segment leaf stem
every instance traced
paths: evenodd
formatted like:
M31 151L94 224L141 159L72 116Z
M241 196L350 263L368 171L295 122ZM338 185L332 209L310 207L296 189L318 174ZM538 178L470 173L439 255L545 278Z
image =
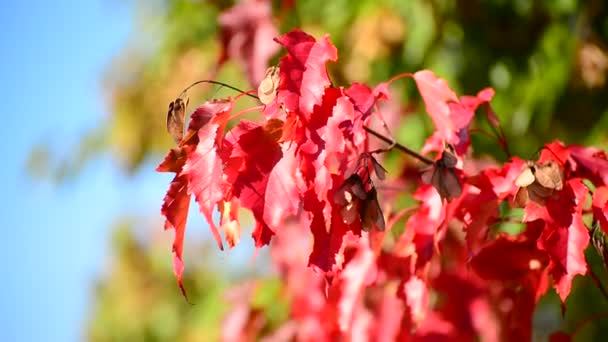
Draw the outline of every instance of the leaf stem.
M601 282L600 280L593 270L590 266L590 264L588 260L587 261L586 259L589 272L590 275L592 280L596 286L607 300L608 300L608 292Z
M185 94L188 90L197 85L203 83L213 84L223 86L248 96L259 100L259 97L249 92L246 92L233 86L227 84L222 82L211 80L200 80L193 83L187 87L180 93L180 97Z
M428 165L432 165L434 162L430 159L425 157L403 145L391 139L386 137L372 129L366 126L362 126L367 132L386 143L392 146L398 150L410 156L415 158Z

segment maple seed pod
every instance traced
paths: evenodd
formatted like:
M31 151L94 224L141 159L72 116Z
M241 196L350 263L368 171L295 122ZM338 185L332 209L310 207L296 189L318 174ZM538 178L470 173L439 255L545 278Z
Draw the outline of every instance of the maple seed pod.
M356 173L347 178L344 182L334 194L333 199L335 203L341 206L341 213L343 221L347 224L350 224L354 222L356 218L360 216L358 210L359 202L366 199L367 195L362 179Z
M280 80L279 67L272 66L267 69L264 79L261 82L258 88L258 95L259 99L262 104L266 105L273 101L276 96L277 90Z
M376 227L377 230L381 231L385 231L385 220L378 201L376 189L373 186L367 193L367 199L363 200L360 210L360 216L362 224L362 229L368 233L372 227Z
M386 174L387 172L385 168L372 156L370 154L370 158L371 158L374 170L374 172L378 178L378 179L383 180L386 178Z
M524 207L529 199L538 203L544 205L546 199L552 196L555 190L560 191L563 187L564 176L557 163L553 161L548 161L543 164L528 162L521 174L516 178L515 183L519 188L516 193L514 199L514 205L518 207Z
M452 199L460 197L462 193L462 185L458 176L455 170L455 167L458 161L454 150L453 145L447 144L440 159L436 161L432 167L424 172L422 176L423 181L428 184L430 183L438 192L441 197L451 201Z
M187 102L185 103L181 98L177 98L176 100L170 103L166 121L166 127L168 132L172 137L177 145L183 139L184 133L185 111L186 110Z

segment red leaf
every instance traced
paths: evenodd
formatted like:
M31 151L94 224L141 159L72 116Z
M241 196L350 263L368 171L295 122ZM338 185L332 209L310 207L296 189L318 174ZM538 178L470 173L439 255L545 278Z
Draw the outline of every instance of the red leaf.
M595 219L599 221L600 225L604 231L604 232L608 234L608 187L603 186L596 189L593 195L592 205Z
M577 176L590 179L594 184L608 186L608 156L605 151L591 147L569 146L568 150L572 159L576 162L576 174Z
M466 185L463 192L464 194L458 202L454 212L454 217L463 222L466 235L467 246L471 252L477 252L480 247L485 243L490 226L498 215L498 209L500 202L517 191L515 180L520 173L524 162L519 159L514 159L506 164L500 169L486 169L478 175L468 179L469 185Z
M232 107L232 101L208 101L198 108L192 115L187 134L182 140L179 148L170 150L166 157L156 170L160 172L172 172L176 174L163 201L161 213L166 219L165 224L165 229L175 229L175 236L173 245L174 261L174 271L182 294L186 297L186 293L182 281L182 276L184 265L182 258L184 237L192 186L190 182L191 177L185 169L189 168L191 173L199 172L192 167L193 160L199 160L200 149L199 144L200 131L206 132L211 127L216 128L210 140L205 140L205 132L202 136L205 145L215 144L219 126L223 127L228 114ZM222 247L221 240L213 223L210 221L211 228L221 249ZM194 178L195 185L193 189L199 189L201 179ZM205 199L201 198L201 203Z
M499 327L496 321L487 296L487 291L481 283L463 268L460 272L444 270L432 283L438 295L437 304L434 312L430 313L428 317L416 333L416 337L423 337L429 340L437 340L440 336L446 341L470 341L479 339L485 341L498 341Z
M565 147L565 145L561 142L557 140L545 145L541 152L538 162L544 163L550 160L557 161L558 164L563 167L570 158L570 153L569 149Z
M245 120L241 120L239 124L226 134L221 154L225 165L224 172L225 196L229 198L234 197L238 198L242 207L250 209L256 220L256 225L253 235L257 248L268 243L273 233L265 222L264 217L267 183L271 172L282 156L281 149L277 141L278 136L274 136L262 126L256 123Z
M264 221L275 234L282 223L283 218L289 215L293 215L297 214L300 204L300 194L303 190L304 186L302 176L297 166L297 161L295 155L296 146L286 143L282 145L283 151L283 157L275 166L270 173L268 177L268 183L266 189L264 202Z
M414 198L420 201L420 205L419 210L412 215L408 220L406 224L406 232L411 232L415 235L402 234L398 245L407 245L406 239L412 238L416 248L416 253L417 257L416 264L419 267L423 265L430 260L434 253L436 240L435 238L445 218L445 211L442 205L442 199L431 185L423 185L414 193Z
M277 101L285 107L288 112L296 112L306 116L313 112L313 106L321 104L326 87L331 84L325 65L329 61L337 61L337 49L330 43L327 35L318 41L313 37L299 30L294 30L281 37L278 41L287 49L288 55L281 59L280 64L281 81L278 92Z
M479 276L485 279L503 281L513 280L520 281L524 278L529 276L530 272L539 271L545 268L549 262L546 252L537 249L535 241L512 237L503 235L498 238L487 245L476 254L471 260L471 266Z
M580 179L572 179L564 184L564 189L557 193L558 198L547 200L546 206L540 206L532 201L529 202L525 209L524 221L530 222L539 219L545 221L546 225L538 242L540 248L547 251L551 258L550 271L553 277L555 287L563 302L566 299L570 291L572 280L578 274L584 275L587 271L587 267L584 254L584 250L589 242L589 235L582 219L582 211L588 189L582 183Z
M187 220L188 212L190 201L190 196L187 190L187 178L184 176L176 176L171 183L168 191L164 199L161 209L161 213L166 219L164 229L175 229L175 235L172 250L174 257L173 263L174 267L174 272L178 282L182 294L186 297L186 293L182 281L182 276L184 268L184 264L182 259L183 247L183 242Z
M232 58L239 62L245 68L248 79L252 86L257 87L258 83L264 78L266 68L271 57L279 50L279 46L272 43L273 39L279 34L271 19L271 3L267 1L248 0L236 5L221 14L218 19L221 31L221 38L223 51L220 60L220 64L228 58Z
M428 70L422 70L413 75L428 112L432 119L437 129L435 140L436 139L449 142L455 146L458 154L463 154L469 145L468 128L477 106L490 101L494 93L492 89L488 88L480 91L476 97L466 96L459 99L452 89L450 89L446 81L435 76L433 72ZM431 148L424 148L423 151L433 150L437 147Z
M222 164L218 152L218 142L223 134L223 127L228 114L232 109L232 101L212 101L202 105L191 115L190 131L202 124L198 130L197 137L194 137L194 141L198 141L195 150L188 154L188 158L180 174L188 178L188 192L194 195L200 211L205 217L220 249L223 249L222 241L217 227L213 221L212 213L216 204L224 198L222 182Z
M338 304L338 324L342 332L350 332L353 325L355 309L356 304L360 302L365 287L369 285L375 281L377 274L377 270L375 262L375 256L373 252L369 247L369 244L366 238L361 238L357 244L347 244L345 248L351 248L355 249L353 258L348 262L339 276L338 280L332 287L340 292Z
M346 224L343 220L341 216L339 207L330 202L330 206L332 209L331 218L328 231L325 221L325 217L323 210L325 206L323 202L319 201L313 190L310 190L304 194L304 210L310 213L310 229L313 235L314 241L313 249L309 258L309 265L319 272L326 273L329 278L341 269L344 258L343 252L346 241L347 233L354 241L361 233L360 222L356 221L351 224Z

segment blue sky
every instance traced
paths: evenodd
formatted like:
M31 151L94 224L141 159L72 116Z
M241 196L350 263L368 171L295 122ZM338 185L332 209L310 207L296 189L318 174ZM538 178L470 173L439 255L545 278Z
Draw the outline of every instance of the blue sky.
M0 57L1 90L4 121L0 128L4 141L0 145L0 152L5 164L0 168L1 184L1 215L0 264L3 271L0 283L0 341L75 341L83 339L83 328L89 316L94 282L102 275L110 257L110 225L122 214L159 218L158 230L162 229L159 207L172 175L153 172L156 165L143 166L143 171L131 178L124 176L108 156L89 163L77 180L61 186L31 180L25 172L25 163L33 145L40 142L49 143L52 150L67 153L76 145L83 134L103 122L109 115L101 97L101 75L112 59L134 33L131 2L105 0L79 1L53 0L6 1L1 6L0 18L4 28L0 31L0 42L4 50ZM226 253L217 252L218 260L235 269L244 264L252 267L253 242L245 236L236 250ZM186 240L196 237L209 237L208 230L192 205ZM170 251L173 234L166 231L167 263L171 264Z
M82 324L86 320L92 280L99 274L107 258L108 244L108 226L117 213L129 210L125 195L135 194L140 198L149 198L151 203L138 203L135 209L157 205L164 189L156 185L160 180L149 172L145 172L133 181L125 179L113 166L109 158L95 161L88 166L79 180L66 186L57 187L47 183L31 181L24 171L24 164L33 143L47 140L56 149L67 151L78 142L79 137L106 117L100 94L100 73L124 44L132 29L131 7L120 1L43 1L3 1L0 12L3 28L0 32L0 39L4 51L0 56L1 89L4 121L0 128L4 140L0 145L0 151L4 161L0 174L2 178L2 232L0 257L3 273L0 285L0 341L73 341L81 339Z

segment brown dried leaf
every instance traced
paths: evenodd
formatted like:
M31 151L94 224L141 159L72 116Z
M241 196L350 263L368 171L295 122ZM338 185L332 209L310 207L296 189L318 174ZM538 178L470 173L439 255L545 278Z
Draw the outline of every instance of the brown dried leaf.
M557 163L553 161L548 161L544 164L540 164L535 165L535 170L534 175L539 184L546 188L558 190L559 192L563 187L563 174Z
M376 227L377 230L381 231L385 231L385 220L378 201L376 189L372 187L367 193L367 199L362 202L360 214L361 218L362 226L363 231L370 231L372 227Z

